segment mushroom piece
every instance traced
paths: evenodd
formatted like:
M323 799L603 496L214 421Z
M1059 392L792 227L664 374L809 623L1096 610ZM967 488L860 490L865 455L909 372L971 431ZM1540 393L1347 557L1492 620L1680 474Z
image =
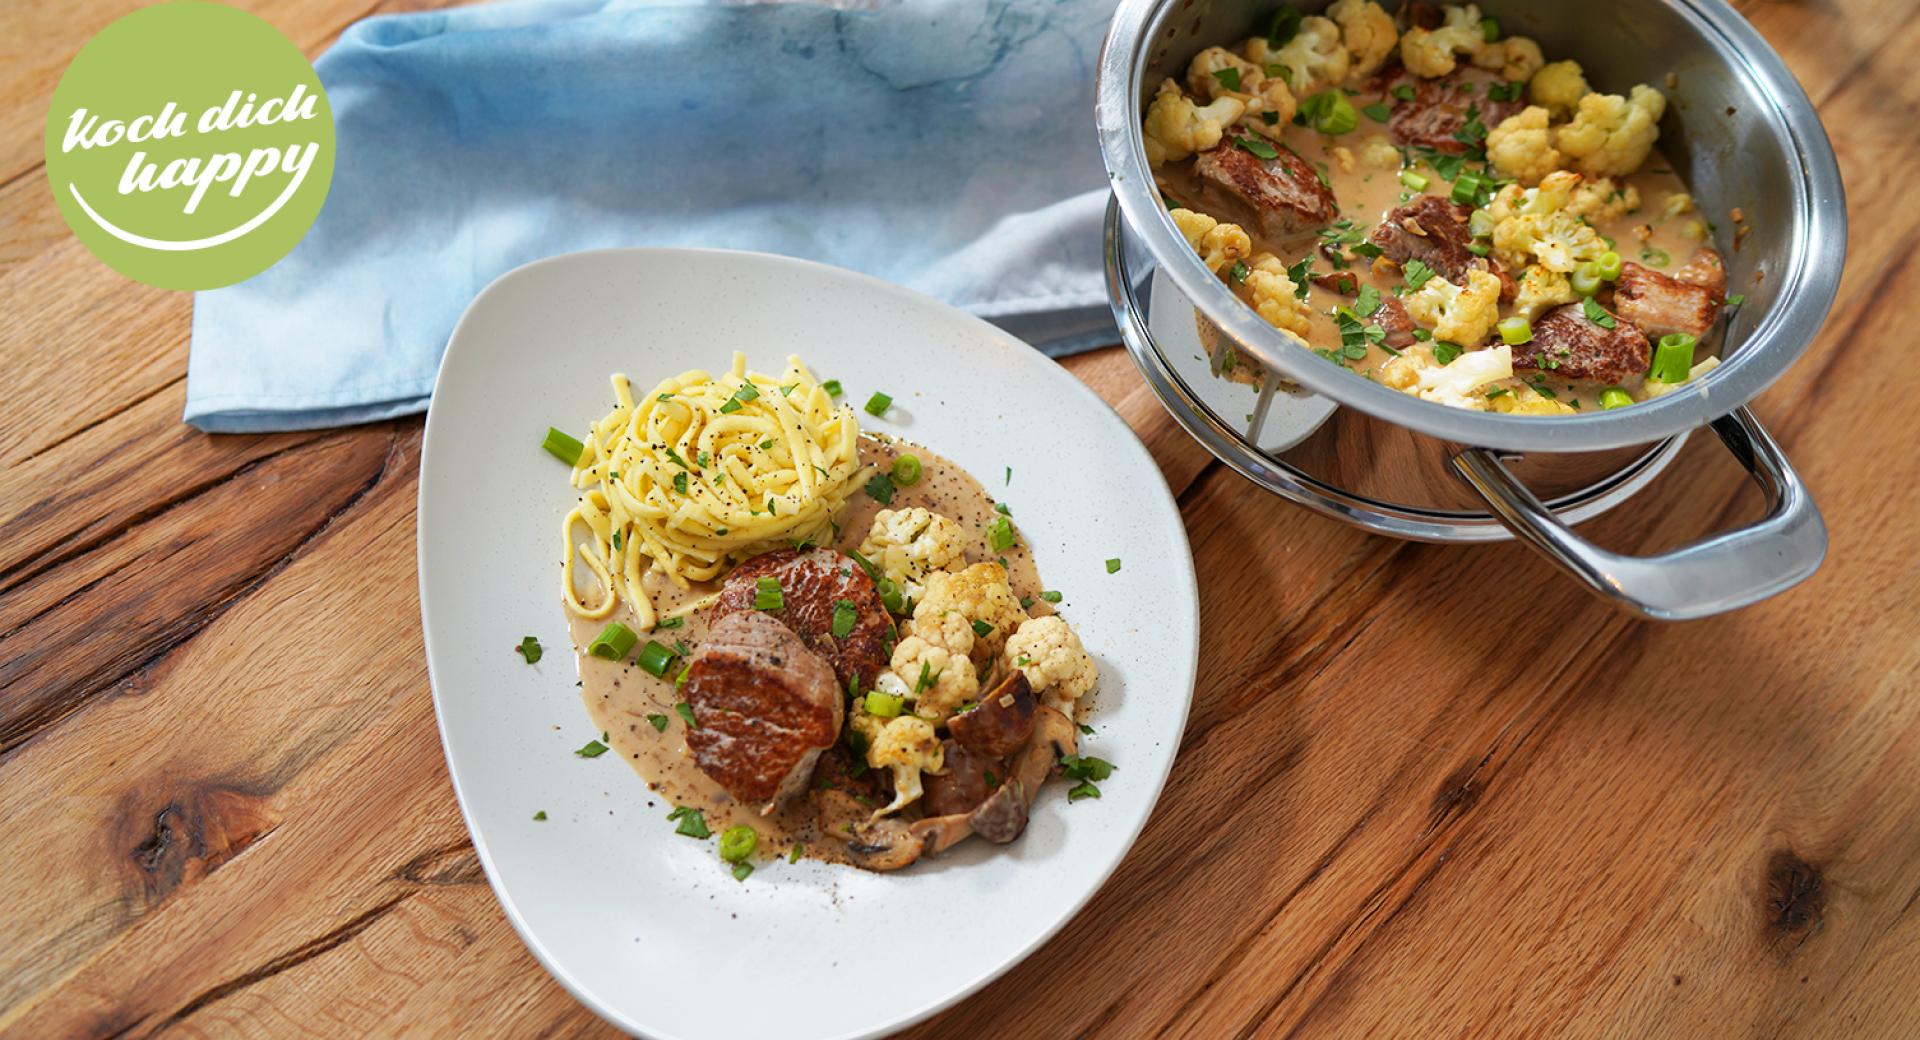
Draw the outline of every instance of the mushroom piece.
M988 799L994 785L1006 771L1003 764L975 753L953 739L943 741L944 773L927 773L923 779L923 794L920 803L927 814L934 817L957 814L964 815Z
M907 823L895 817L886 817L872 823L857 825L847 844L849 856L857 866L878 872L897 870L916 862L925 850L926 838Z
M1028 805L1062 758L1076 753L1078 731L1072 720L1059 710L1049 707L1040 707L1036 713L1034 730L1027 744L1012 761L1011 782L1019 784Z
M988 758L999 759L1012 753L1026 744L1033 731L1037 703L1026 675L1017 669L982 698L974 708L951 719L947 725L954 738L968 749Z
M1017 780L1010 780L1002 785L985 801L972 811L969 820L973 832L996 844L1008 844L1020 836L1028 822L1028 799L1023 796L1023 785Z

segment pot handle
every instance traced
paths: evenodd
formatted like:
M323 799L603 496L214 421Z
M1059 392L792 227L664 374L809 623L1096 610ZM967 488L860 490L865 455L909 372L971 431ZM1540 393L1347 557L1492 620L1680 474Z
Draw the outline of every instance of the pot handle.
M1762 489L1768 504L1767 514L1754 524L1721 533L1656 556L1640 557L1612 553L1582 539L1507 471L1494 451L1469 447L1453 458L1454 467L1511 530L1593 591L1630 612L1659 620L1684 620L1704 617L1743 607L1787 589L1813 574L1824 558L1828 538L1822 516L1799 477L1775 443L1744 406L1712 422L1711 426Z

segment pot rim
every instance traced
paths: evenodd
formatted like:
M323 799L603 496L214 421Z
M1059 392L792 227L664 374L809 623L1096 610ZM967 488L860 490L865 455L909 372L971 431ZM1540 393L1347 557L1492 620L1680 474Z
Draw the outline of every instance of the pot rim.
M1843 183L1830 142L1806 92L1763 38L1723 0L1663 0L1713 43L1713 49L1763 100L1769 131L1785 136L1800 166L1791 202L1788 259L1783 269L1768 272L1782 286L1774 304L1736 350L1722 345L1723 363L1706 375L1654 400L1623 409L1559 417L1515 416L1450 407L1407 395L1333 366L1279 334L1217 278L1186 243L1162 205L1144 149L1140 89L1152 41L1179 0L1121 0L1100 54L1096 98L1097 130L1112 189L1128 226L1196 307L1239 346L1301 386L1382 419L1451 442L1516 451L1590 451L1650 443L1702 425L1747 403L1773 382L1811 345L1836 297L1845 257L1847 223Z

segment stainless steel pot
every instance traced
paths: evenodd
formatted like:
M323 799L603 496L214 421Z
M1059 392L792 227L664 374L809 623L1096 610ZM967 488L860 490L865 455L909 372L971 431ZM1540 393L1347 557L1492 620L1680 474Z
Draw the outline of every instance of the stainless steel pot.
M1623 0L1601 5L1490 0L1479 5L1509 32L1534 37L1550 59L1576 58L1593 84L1618 92L1643 81L1663 88L1670 100L1660 144L1708 215L1742 209L1750 231L1733 251L1728 221L1718 230L1732 288L1748 298L1726 331L1718 368L1668 395L1626 409L1550 418L1467 411L1429 403L1357 377L1288 342L1232 294L1187 246L1162 207L1142 142L1141 113L1158 85L1205 46L1240 41L1274 4L1220 0L1121 0L1100 57L1097 126L1114 193L1106 226L1110 298L1125 341L1143 375L1178 421L1218 457L1264 487L1295 502L1385 535L1442 542L1523 538L1600 595L1637 614L1662 619L1698 618L1743 606L1788 588L1816 571L1827 545L1824 524L1802 481L1744 405L1787 369L1812 341L1835 297L1845 255L1846 216L1839 169L1813 106L1778 57L1741 17L1720 0ZM1635 558L1608 552L1580 538L1569 526L1616 505L1663 470L1689 430L1709 424L1767 494L1768 511L1760 521L1660 555ZM1199 349L1197 324L1226 338L1239 354L1300 387L1299 393L1241 388L1218 379ZM1294 0L1308 14L1326 6L1324 0Z

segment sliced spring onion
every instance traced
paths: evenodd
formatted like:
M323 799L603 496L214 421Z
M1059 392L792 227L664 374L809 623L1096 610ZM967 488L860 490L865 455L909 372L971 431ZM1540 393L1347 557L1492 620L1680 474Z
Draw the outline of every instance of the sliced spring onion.
M1277 49L1289 42L1297 35L1301 26L1303 15L1298 9L1284 5L1274 11L1267 21L1264 33L1271 47Z
M881 578L876 581L876 588L886 609L892 614L899 615L906 613L906 603L904 593L898 584L887 578Z
M852 630L857 620L857 607L851 600L837 599L834 604L831 622L831 633L837 639L846 637Z
M821 384L823 390L827 392L829 396L837 398L843 394L843 388L839 380L835 379L830 379Z
M904 698L898 695L890 694L876 690L866 693L864 704L866 713L878 718L894 718L901 714L904 704Z
M1336 90L1330 90L1308 97L1299 107L1309 125L1321 133L1329 135L1340 135L1348 133L1357 128L1359 119L1358 113L1344 94Z
M1490 183L1483 175L1473 171L1463 171L1453 184L1450 194L1450 200L1459 205L1474 205L1481 191L1490 187Z
M642 649L637 661L641 669L657 677L663 677L676 656L672 649L656 641L649 640Z
M1400 182L1410 190L1416 192L1424 191L1430 182L1429 177L1411 170L1403 170L1399 175Z
M903 454L895 460L890 470L891 480L898 486L912 486L920 480L923 473L923 462L914 454Z
M755 609L766 611L778 611L784 609L784 593L777 578L770 576L764 576L757 579L754 602Z
M1590 298L1602 288L1602 279L1598 264L1591 262L1585 262L1578 265L1569 277L1570 286L1579 295Z
M1531 341L1533 334L1529 320L1525 316L1515 315L1498 321L1497 328L1502 340L1506 345L1520 345Z
M987 530L989 544L993 551L997 553L1006 551L1015 544L1016 538L1013 526L1009 518L1005 516L997 517Z
M1603 328L1612 329L1617 327L1617 320L1589 296L1582 301L1583 315L1590 321Z
M1469 230L1471 235L1476 238L1487 238L1493 235L1495 223L1490 213L1483 209L1476 209L1469 216Z
M1644 248L1640 254L1640 259L1648 265L1656 268L1669 266L1671 258L1667 251L1657 248Z
M541 810L534 813L532 819L535 821L544 821L548 819L547 813L543 810Z
M884 393L876 391L865 404L863 410L872 416L879 417L884 416L894 399Z
M542 445L543 449L570 466L576 465L584 451L584 444L559 429L549 427Z
M1596 263L1599 276L1606 281L1614 281L1618 279L1622 271L1622 258L1618 252L1609 251L1603 254Z
M1685 382L1689 377L1697 341L1694 336L1684 333L1672 333L1662 337L1656 347L1650 371L1649 378L1665 383L1674 384Z
M1060 603L1063 599L1063 593L1053 590L1047 590L1040 593L1040 599L1053 604Z
M1485 17L1480 20L1479 27L1483 42L1490 43L1495 42L1500 39L1500 26L1498 20L1493 17Z
M786 858L789 864L797 864L804 853L805 849L805 843L795 843L790 850Z
M593 656L616 661L623 660L637 642L637 634L620 622L610 622L589 645L588 652Z
M753 873L755 868L749 863L742 863L732 864L731 873L736 881L743 882Z
M1628 406L1634 403L1633 399L1629 393L1620 387L1608 387L1599 394L1599 402L1602 409L1610 410Z
M1118 558L1110 558L1105 561L1105 566L1107 573L1111 574L1120 571L1123 562Z
M1086 798L1099 798L1101 795L1098 787L1090 781L1081 781L1068 791L1069 803Z
M722 833L718 846L718 856L729 863L738 863L747 860L757 848L758 840L757 832L750 826L742 824L731 827Z

